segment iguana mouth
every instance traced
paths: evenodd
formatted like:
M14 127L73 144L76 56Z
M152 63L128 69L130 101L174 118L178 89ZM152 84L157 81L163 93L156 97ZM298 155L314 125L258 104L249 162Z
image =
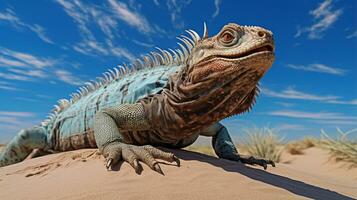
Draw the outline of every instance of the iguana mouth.
M197 65L201 65L206 63L208 61L216 59L240 59L257 54L271 53L272 55L274 52L274 48L272 44L264 44L260 46L260 47L252 49L248 51L236 54L217 55L212 55L205 58L197 63Z
M245 52L239 54L227 55L221 55L216 57L225 58L233 58L235 59L240 58L244 58L244 57L259 53L265 52L269 52L273 53L274 51L274 50L273 46L269 44L266 44L260 47L256 48L255 48Z

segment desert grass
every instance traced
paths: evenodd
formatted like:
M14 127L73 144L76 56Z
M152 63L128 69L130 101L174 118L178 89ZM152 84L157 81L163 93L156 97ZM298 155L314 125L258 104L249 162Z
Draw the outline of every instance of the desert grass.
M198 145L196 146L189 146L185 148L187 150L200 153L212 156L216 156L216 154L214 152L213 148L209 145Z
M357 129L349 130L351 131L344 132L339 129L336 130L340 133L338 138L332 138L326 134L324 130L321 130L322 137L321 140L319 147L329 151L330 159L331 159L337 162L342 162L350 168L354 168L357 167L357 140L353 140L348 138L348 135L352 133L357 133Z
M301 140L292 141L286 144L285 146L285 150L292 155L300 155L304 154L304 150L309 148L317 146L319 144L319 140L318 139L313 137L308 136L306 137L305 137Z
M278 138L277 133L275 130L267 127L263 128L256 128L248 129L245 131L247 135L247 137L243 142L243 147L249 154L250 155L257 157L271 160L275 162L279 162L281 159L282 151L281 144L282 138Z

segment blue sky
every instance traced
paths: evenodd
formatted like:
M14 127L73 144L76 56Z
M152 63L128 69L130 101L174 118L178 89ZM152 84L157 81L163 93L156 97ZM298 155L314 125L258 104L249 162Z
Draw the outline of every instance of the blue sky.
M258 1L214 0L201 1L155 0L140 1L136 0L124 1L111 0L99 1L73 1L65 0L22 1L0 0L0 142L6 142L22 128L32 126L42 121L60 98L66 98L84 82L99 76L108 69L123 63L128 63L139 55L155 50L156 46L163 48L178 48L176 36L184 33L184 29L192 29L202 34L203 22L206 22L211 36L217 33L225 23L233 22L244 25L260 25L273 31L276 43L276 60L272 68L261 81L262 91L252 112L223 120L233 135L238 136L242 133L242 129L267 126L279 130L279 134L288 139L300 138L306 135L319 136L322 129L334 136L337 126L345 131L357 128L357 30L356 1L328 0L313 1L309 0L291 1Z

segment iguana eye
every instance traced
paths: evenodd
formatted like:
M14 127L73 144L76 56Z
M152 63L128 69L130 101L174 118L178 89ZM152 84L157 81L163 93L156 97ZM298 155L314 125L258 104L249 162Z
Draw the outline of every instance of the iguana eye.
M236 44L237 40L238 40L237 36L237 32L234 31L230 29L226 30L220 35L219 40L222 44L222 45L227 46L231 46L235 44Z
M234 38L234 37L231 33L227 32L223 34L222 38L222 42L226 43L230 43Z

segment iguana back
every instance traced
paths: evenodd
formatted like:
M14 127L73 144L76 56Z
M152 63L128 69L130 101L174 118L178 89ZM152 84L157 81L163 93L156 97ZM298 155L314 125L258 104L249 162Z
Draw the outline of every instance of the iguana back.
M44 126L47 130L49 142L50 140L53 145L51 149L63 151L73 149L77 149L96 146L93 134L93 120L95 113L105 108L121 104L127 104L134 103L143 98L161 92L166 85L169 79L169 76L179 71L180 65L174 65L172 66L159 66L152 68L147 68L127 74L121 75L102 86L82 96L76 101L72 103L58 113Z

